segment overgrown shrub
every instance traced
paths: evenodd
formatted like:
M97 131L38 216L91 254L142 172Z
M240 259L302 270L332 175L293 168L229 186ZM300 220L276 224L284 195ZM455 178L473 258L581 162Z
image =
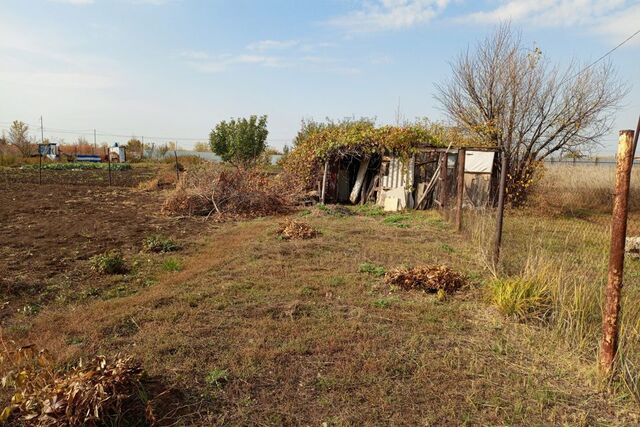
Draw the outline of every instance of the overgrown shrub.
M122 274L127 272L127 269L125 261L121 253L115 249L104 253L96 255L91 258L91 265L94 270L102 274Z
M143 374L142 368L129 357L119 357L112 361L100 355L87 364L80 363L68 370L56 369L50 356L46 351L38 351L32 346L23 347L11 352L3 341L3 350L0 356L0 374L2 387L8 392L9 400L0 403L0 424L27 426L71 426L132 425L146 419L148 424L153 423L153 413L149 402L145 400L141 381Z
M213 216L219 219L224 218L244 218L264 216L289 212L298 202L301 193L298 184L287 175L283 174L275 176L264 173L256 169L245 169L241 168L227 169L214 165L202 165L202 166L186 172L182 176L175 191L165 200L162 211L169 214Z
M143 243L143 247L145 251L158 253L162 253L174 251L180 249L179 245L174 241L170 238L158 234L154 234L149 236L144 239Z

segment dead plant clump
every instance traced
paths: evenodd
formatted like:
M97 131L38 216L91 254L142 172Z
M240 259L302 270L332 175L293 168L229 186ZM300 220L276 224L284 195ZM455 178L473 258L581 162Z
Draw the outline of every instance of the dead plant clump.
M304 240L313 238L321 234L315 229L309 225L303 222L291 219L281 224L277 231L278 236L286 240Z
M274 176L255 169L245 169L241 168L227 169L212 165L204 165L198 168L185 172L178 183L175 191L165 200L162 211L170 214L187 215L214 216L219 219L248 218L273 215L289 212L297 203L301 193L298 186L287 176L282 174Z
M455 292L467 284L467 280L464 276L445 265L438 265L434 266L420 266L412 268L406 268L402 267L393 269L385 274L385 284L397 286L404 290L421 290L427 292L437 292L441 290L447 293Z
M23 347L11 352L5 347L0 357L1 387L10 393L10 401L0 404L0 424L31 426L91 426L126 423L126 420L139 422L146 419L149 424L154 421L150 402L143 402L141 380L143 369L129 357L119 358L109 362L104 356L97 357L88 364L81 363L67 371L61 371L54 368L50 355L45 351L38 352L33 346Z

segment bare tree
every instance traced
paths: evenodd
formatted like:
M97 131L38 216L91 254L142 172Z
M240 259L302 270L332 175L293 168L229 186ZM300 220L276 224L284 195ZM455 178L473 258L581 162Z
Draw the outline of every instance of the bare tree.
M541 160L557 152L578 153L599 144L600 139L610 131L614 114L629 88L618 78L611 64L606 62L589 66L579 70L578 64L573 62L564 68L550 65L539 48L530 49L524 48L519 34L513 32L509 24L503 24L472 51L462 52L451 65L452 77L441 85L436 85L437 93L436 98L450 118L468 133L504 149L508 166L508 191L511 202L516 206L525 203L530 183Z
M30 157L32 153L33 144L29 137L28 133L29 127L23 122L14 120L9 130L8 139L7 137L9 143L17 147L23 157Z

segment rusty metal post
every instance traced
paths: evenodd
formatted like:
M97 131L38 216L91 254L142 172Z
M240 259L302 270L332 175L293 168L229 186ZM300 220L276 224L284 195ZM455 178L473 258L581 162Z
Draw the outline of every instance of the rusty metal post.
M456 223L456 229L459 233L462 229L462 215L464 196L464 192L465 162L466 152L465 148L459 148L458 153L457 161L458 159L457 182L457 190L456 213L455 221Z
M323 205L325 202L326 184L328 168L328 160L325 161L323 176L322 182L321 195L320 201Z
M623 285L623 278L625 247L628 211L628 202L631 172L633 161L633 148L634 130L624 130L619 132L619 139L617 155L616 178L611 227L611 242L609 258L608 278L605 293L605 302L603 316L603 333L600 352L600 367L602 372L607 375L611 374L618 344L621 290Z
M501 153L501 166L499 186L498 200L497 213L496 234L495 234L493 258L494 264L497 265L499 261L502 240L505 198L506 187L507 165L507 159L503 150Z

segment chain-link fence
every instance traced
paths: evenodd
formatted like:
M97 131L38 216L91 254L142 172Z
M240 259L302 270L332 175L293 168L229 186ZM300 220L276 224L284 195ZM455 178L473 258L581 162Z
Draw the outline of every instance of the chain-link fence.
M607 285L612 237L612 211L616 179L616 165L604 162L595 163L549 162L544 165L537 180L532 182L526 206L518 209L510 208L508 201L505 207L499 261L495 262L496 229L498 221L497 192L492 193L490 203L485 207L462 210L462 231L472 237L484 262L495 274L496 280L518 280L524 283L535 282L539 287L521 286L523 292L533 289L532 294L518 296L534 307L537 302L544 307L541 318L555 329L573 349L589 357L596 357L600 351L603 323L604 291ZM625 385L640 398L640 257L640 168L636 165L631 174L628 202L629 210L622 296L619 350L616 366ZM458 203L450 203L445 210L444 215L455 224ZM450 186L449 200L456 200L455 186ZM462 204L468 208L471 204L465 194ZM455 168L450 168L451 179L455 179Z

